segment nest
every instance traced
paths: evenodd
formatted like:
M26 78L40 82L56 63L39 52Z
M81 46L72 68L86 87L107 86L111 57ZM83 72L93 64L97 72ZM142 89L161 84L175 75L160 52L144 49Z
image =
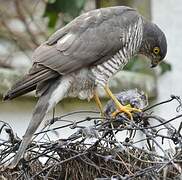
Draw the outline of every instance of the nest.
M87 180L94 179L98 180L121 179L175 179L180 179L182 172L182 138L181 134L182 122L179 127L175 127L170 124L173 121L181 119L182 114L168 120L162 118L151 113L154 107L159 106L165 103L169 103L172 101L177 100L180 104L179 108L181 104L179 97L172 96L169 100L156 104L143 110L143 113L134 113L132 121L122 114L113 119L110 117L102 118L98 112L92 111L79 111L66 114L60 117L55 117L47 122L47 126L33 136L40 140L33 140L27 149L24 157L14 169L6 169L6 165L11 161L19 146L21 139L17 137L12 128L6 123L2 121L2 125L0 129L0 134L5 133L10 137L6 140L0 138L0 179L58 179ZM63 131L68 127L75 131L68 137L63 139L53 140L50 138L49 133ZM74 115L79 114L77 113L86 115L84 119L74 119ZM66 124L56 127L52 126L59 121L64 121ZM65 118L72 115L73 121L67 120ZM166 143L170 143L170 146L166 149ZM88 117L88 113L94 115ZM84 124L92 124L87 126Z

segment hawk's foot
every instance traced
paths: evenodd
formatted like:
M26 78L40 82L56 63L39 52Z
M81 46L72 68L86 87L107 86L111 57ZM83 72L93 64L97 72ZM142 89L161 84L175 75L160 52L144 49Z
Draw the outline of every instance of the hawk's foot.
M129 105L123 106L113 94L107 85L105 86L105 90L108 95L114 102L116 106L117 110L112 114L114 117L119 113L123 113L123 112L127 114L131 120L133 119L132 112L141 112L141 110L139 109L133 108Z
M123 113L127 114L130 119L133 120L132 112L141 112L141 110L136 108L133 108L129 105L124 106L120 104L120 105L116 111L112 113L112 116L115 118L119 113Z

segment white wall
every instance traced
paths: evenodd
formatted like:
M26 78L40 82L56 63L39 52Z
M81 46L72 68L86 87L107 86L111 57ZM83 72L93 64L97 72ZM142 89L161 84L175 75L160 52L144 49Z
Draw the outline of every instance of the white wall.
M165 74L159 78L158 83L159 96L158 101L164 100L166 99L172 94L178 95L182 97L182 0L152 0L152 18L154 23L158 24L165 33L167 38L168 44L168 51L167 55L166 60L171 63L172 67L172 71L166 74ZM177 114L174 110L177 104L173 102L173 106L163 106L160 110L159 114L163 116L168 118ZM180 123L181 121L179 118L176 125ZM181 112L178 113L182 113L182 110Z

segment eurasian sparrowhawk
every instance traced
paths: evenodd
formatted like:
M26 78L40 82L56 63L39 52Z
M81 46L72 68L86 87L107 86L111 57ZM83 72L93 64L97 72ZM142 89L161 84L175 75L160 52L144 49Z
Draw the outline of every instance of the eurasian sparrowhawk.
M26 76L12 87L4 97L4 100L9 100L34 90L36 90L36 94L39 98L28 127L26 131L18 151L13 161L10 165L10 168L15 167L24 153L34 133L43 119L46 113L52 108L61 100L66 97L71 96L90 99L94 96L100 106L100 103L96 91L97 84L103 86L106 92L114 101L118 110L127 113L131 118L131 111L138 110L127 106L122 106L109 89L107 83L110 77L125 66L132 57L137 54L143 54L151 59L152 68L153 67L157 66L160 61L162 61L166 54L167 50L167 45L165 36L158 26L147 20L143 17L135 10L131 8L122 6L110 7L90 11L78 17L64 27L54 33L48 40L35 50L33 57L33 64L30 70Z

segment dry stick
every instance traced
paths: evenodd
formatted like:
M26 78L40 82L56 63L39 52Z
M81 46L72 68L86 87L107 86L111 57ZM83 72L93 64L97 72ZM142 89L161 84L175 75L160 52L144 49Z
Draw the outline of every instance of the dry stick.
M169 123L170 122L166 123L167 121L163 118L159 117L161 116L153 115L149 115L145 117L149 119L150 118L152 118L160 122L161 124L162 125L168 129L175 131L176 129ZM176 118L176 119L181 117L181 115L178 115L180 116Z
M177 100L179 103L179 105L176 109L176 110L180 107L182 107L182 103L180 97L179 96L171 95L171 99L157 103L151 106L144 109L143 112L147 111L151 109L160 105L168 103L174 100Z
M98 111L75 111L61 116L59 117L55 117L54 116L54 120L52 123L51 120L52 122L53 119L49 120L48 121L52 124L51 125L57 121L60 121L71 122L73 123L69 123L69 124L54 128L50 129L44 131L44 130L34 134L35 136L40 134L43 133L50 131L54 131L55 130L60 129L74 125L75 125L75 121L65 120L61 118L67 117L74 114L85 113L98 113ZM83 122L95 119L106 119L104 118L98 117L94 117L92 118L88 117L84 119L77 122L76 123L76 124L83 123Z
M81 157L79 157L83 162L91 166L92 166L99 171L100 174L100 167L95 164L94 162L89 159L87 159L89 158L85 156L85 157L88 161L85 160Z
M75 157L76 156L72 156L73 153L76 153L80 159L82 159L90 166L96 164L91 162L87 159L87 156L83 155L83 159L81 155L81 158L79 152L86 149L86 152L91 152L95 154L99 152L101 153L104 152L110 152L110 154L112 149L113 151L113 146L117 146L119 142L120 144L119 145L120 149L122 144L122 149L126 149L126 147L136 150L138 149L140 153L141 151L139 158L137 152L135 153L128 151L128 154L130 154L130 157L137 159L139 163L140 163L138 168L144 164L142 163L148 163L153 164L151 168L137 169L137 171L134 171L135 174L131 175L127 178L134 178L140 176L142 176L144 173L153 171L155 174L157 167L159 170L159 167L163 169L164 167L160 165L164 164L165 166L169 164L169 163L178 162L178 157L177 155L169 158L164 156L160 156L150 151L145 150L137 147L130 143L128 143L122 142L121 144L116 138L116 134L115 130L121 130L119 131L130 130L140 130L149 137L145 139L150 139L157 145L154 141L158 134L153 130L154 126L142 127L135 122L127 121L127 119L124 121L123 119L122 123L126 123L127 125L123 128L114 128L113 122L109 123L109 122L104 123L104 125L100 123L97 123L93 128L100 133L104 133L111 130L116 141L112 140L112 136L109 136L110 138L105 137L105 140L103 137L99 138L99 144L97 144L97 149L96 150L87 148L89 147L87 146L91 144L86 144L84 137L77 140L81 136L74 135L73 138L69 138L69 140L65 140L63 144L61 144L61 148L66 151L67 155L70 150L72 152L70 158L73 158L73 159L69 160L69 158L65 159L62 161L55 163L55 165L50 167L50 165L46 168L42 169L41 171L37 172L35 177L39 176L40 174L45 172L47 173L51 172L51 170L57 166L62 165L59 163L62 163L73 160ZM55 143L51 144L50 142L45 142L44 144L38 145L41 147L45 149L42 153L40 148L39 151L39 155L43 157L45 153L43 152L48 153L47 149L50 149L50 153L51 152L55 150L54 148L58 148L59 143ZM147 152L149 156L153 156L156 158L160 158L160 160L159 161L150 161L150 162L142 159L142 158ZM165 119L164 122L160 122L161 118L160 120L157 116L157 120L161 123L157 127L164 125L166 129L171 130L174 132L178 131L173 127L167 125ZM115 160L120 162L120 164L124 165L127 167L133 165L128 165L124 160L122 161L117 160L113 158L111 158L111 160ZM70 122L73 122L68 124L72 127L73 123L75 128L78 128L77 124L75 125L73 121ZM145 118L156 118L145 115L144 117L140 117L140 119ZM99 119L96 117L92 118L86 119L84 121ZM79 149L79 151L72 151L73 146ZM80 161L76 161L78 167L76 168L82 167L77 163ZM106 168L100 168L100 170L109 170ZM111 174L116 173L118 172L110 171L108 172L113 173ZM167 138L171 139L169 137L163 136L163 138ZM163 162L159 163L162 158ZM24 176L26 176L26 172L24 172ZM104 159L107 157L103 155ZM115 163L118 163L113 161L115 167ZM155 167L154 162L157 164ZM109 125L109 124L111 124L111 129ZM149 131L149 127L153 127L150 129ZM137 144L137 141L133 142ZM38 146L36 146L32 148L36 148ZM54 154L53 157L57 157ZM178 116L177 118L181 117L182 116ZM77 139L76 143L74 140ZM149 165L145 165L144 167L148 166ZM176 117L171 119L176 119ZM31 152L29 148L28 150L30 152ZM61 128L65 126L60 127ZM107 164L104 165L107 166Z
M159 127L173 121L181 117L182 117L182 114L181 114L177 116L168 120L167 120L163 123L156 125L144 127L130 127L130 126L125 128L125 129L130 130L137 130L150 129L154 128ZM156 118L156 116L146 115L145 118ZM117 130L120 131L120 129L119 128L115 128L112 130ZM113 129L109 129L111 130Z
M164 150L154 138L150 135L148 135L150 134L145 131L147 130L142 131L148 136L151 137L151 138L155 144L159 147L166 157L168 158L169 162L165 163L167 164L171 162L176 169L176 167L174 163L172 158L171 160L171 158ZM162 170L161 168L162 168L161 166L160 170L160 171L156 171L159 172ZM165 167L164 165L163 168ZM179 171L178 168L177 170Z
M53 168L64 163L74 159L80 156L82 156L88 153L89 152L84 152L80 154L78 154L76 155L67 159L61 161L57 163L53 166L51 165L45 168L41 171L32 177L31 179L34 178L39 175L45 171L51 169L49 168Z
M179 127L177 131L179 135L180 134L181 136L180 132L182 128L182 122L181 122Z
M130 167L132 167L132 165L128 163L125 163L122 159L122 162L118 160L114 159L110 158L112 159L108 159L111 160L113 162L117 163L118 164L124 165L128 171L133 175L130 176L134 176L134 174L129 170L127 166L125 166L126 164ZM104 159L106 158L106 157L99 154L95 154L95 155ZM124 163L125 164L123 164L123 163Z
M167 166L167 165L171 163L172 165L173 163L173 165L179 173L181 173L174 163L174 161L175 157L174 157L167 162L161 167L157 170L157 173L161 173L159 172Z
M120 160L121 160L123 164L130 174L134 175L130 170L127 165L128 165L128 162L126 166L126 164L123 160L119 155L117 152L116 154ZM131 167L130 165L129 167Z

